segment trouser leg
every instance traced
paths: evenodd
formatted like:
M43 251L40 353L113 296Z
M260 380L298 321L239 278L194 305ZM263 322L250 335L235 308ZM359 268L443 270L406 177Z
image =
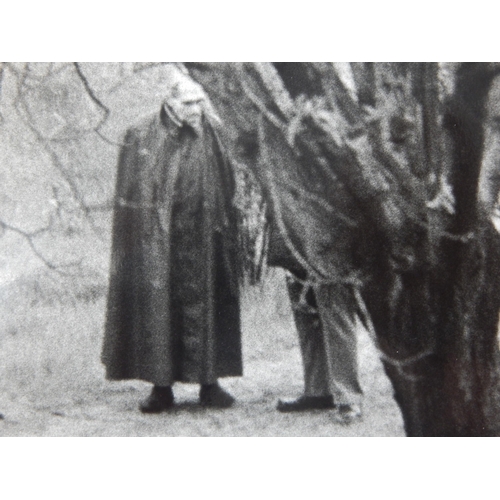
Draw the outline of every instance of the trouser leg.
M351 286L339 284L333 285L322 285L314 287L321 322L330 389L336 404L360 404L362 396L362 391L358 379L357 342L356 329L356 303L354 293Z
M322 330L320 318L317 309L312 289L301 299L304 289L303 285L291 277L287 277L287 287L292 306L295 323L297 329L302 358L304 378L304 395L319 397L331 395L329 380L329 374Z

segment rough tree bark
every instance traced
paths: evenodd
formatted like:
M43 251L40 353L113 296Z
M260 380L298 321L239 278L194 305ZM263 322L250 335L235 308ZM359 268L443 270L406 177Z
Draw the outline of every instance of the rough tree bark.
M500 302L500 238L485 211L481 210L477 197L483 147L483 127L488 89L499 68L491 64L461 64L455 72L453 90L447 92L437 63L351 64L355 89L349 87L334 64L326 63L197 63L188 66L193 77L202 83L226 123L227 137L236 159L249 165L260 179L267 199L288 248L316 280L350 282L356 286L361 309L366 308L385 367L404 418L406 433L411 436L474 436L499 435L499 355L497 331Z
M439 231L428 231L424 238L423 253L409 269L394 267L382 249L378 261L381 265L362 293L374 323L378 338L383 340L384 352L396 359L396 353L406 353L407 361L401 364L384 361L385 368L394 386L395 396L404 416L406 432L411 436L472 436L499 435L498 402L498 345L497 334L500 291L499 286L499 239L489 219L478 207L477 190L482 158L484 105L493 72L485 65L463 65L457 73L454 92L444 107L442 128L434 118L428 96L421 95L428 122L433 122L434 135L440 138L434 148L428 141L422 153L427 155L427 162L435 171L447 164L451 189L454 196L454 213L445 218L437 212L427 214Z

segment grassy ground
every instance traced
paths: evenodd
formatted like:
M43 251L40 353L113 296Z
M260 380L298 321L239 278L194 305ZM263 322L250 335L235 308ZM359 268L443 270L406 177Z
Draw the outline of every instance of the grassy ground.
M328 412L315 412L297 415L283 415L274 410L278 397L300 395L302 388L302 368L296 335L286 294L282 272L274 271L262 287L245 290L243 306L244 349L245 377L223 380L222 384L236 396L237 404L229 410L205 410L196 405L197 386L179 384L174 388L179 407L170 414L146 416L137 411L137 403L149 393L150 385L139 381L125 382L107 382L99 360L105 299L105 287L93 285L77 289L69 296L56 287L41 289L38 281L20 280L2 289L0 324L0 411L4 417L0 422L0 435L6 436L403 436L402 419L374 348L365 331L359 330L361 381L365 394L363 421L347 427L333 423Z

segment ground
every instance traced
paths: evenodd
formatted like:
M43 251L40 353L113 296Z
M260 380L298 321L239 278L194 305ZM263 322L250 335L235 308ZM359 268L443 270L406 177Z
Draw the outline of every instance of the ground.
M330 412L320 411L298 414L280 414L275 409L278 398L301 395L302 387L302 369L298 343L284 286L283 274L274 271L263 286L245 289L243 304L244 378L223 379L221 383L237 398L236 406L227 410L208 410L197 406L197 386L179 383L174 389L178 407L173 412L157 415L142 415L138 410L138 402L147 396L151 386L141 381L109 382L104 379L104 371L99 361L105 298L102 288L97 287L84 294L75 294L71 300L28 286L11 286L2 290L0 342L0 411L4 417L0 422L0 436L404 436L400 411L393 399L390 383L384 373L375 348L366 331L359 329L359 354L361 382L365 394L362 420L349 426L333 423Z

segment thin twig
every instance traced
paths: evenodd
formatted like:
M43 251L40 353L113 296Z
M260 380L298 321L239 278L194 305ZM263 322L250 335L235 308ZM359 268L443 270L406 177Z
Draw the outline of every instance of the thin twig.
M82 261L62 264L56 264L47 259L38 249L33 241L35 237L50 230L53 223L53 217L50 217L49 223L45 226L34 231L28 232L7 223L0 219L0 227L4 230L8 230L16 233L22 236L27 242L33 252L44 264L48 268L61 274L67 274L61 270L61 267L73 267L79 264Z
M37 128L33 124L33 119L27 105L23 100L19 99L15 106L15 108L18 114L35 136L38 142L49 156L53 165L59 172L69 187L73 195L91 228L95 234L100 234L94 222L89 216L89 210L76 184L66 170L63 164L59 158L56 152L50 145L50 140L45 138ZM26 116L26 118L21 111L21 105Z
M104 113L103 117L99 123L96 127L96 131L99 130L108 118L111 112L109 108L99 99L90 85L88 80L84 74L78 62L74 62L73 64L76 70L76 72L82 82L87 93L91 99Z

